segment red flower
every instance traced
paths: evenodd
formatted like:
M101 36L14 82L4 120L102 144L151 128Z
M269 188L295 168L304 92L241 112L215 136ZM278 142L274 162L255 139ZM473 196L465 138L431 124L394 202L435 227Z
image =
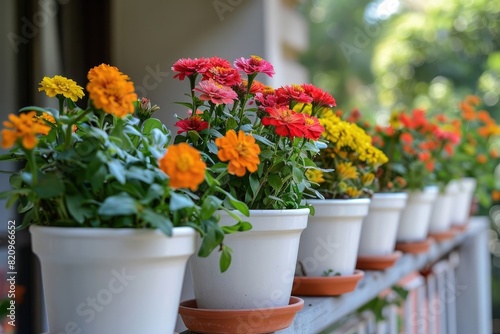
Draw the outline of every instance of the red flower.
M411 134L409 133L402 133L400 139L402 140L400 141L404 143L405 144L411 144L413 142L413 138Z
M304 89L299 85L286 85L288 86L283 86L277 89L276 89L275 93L278 98L279 104L288 104L293 101L298 103L302 103L307 104L312 102L312 97L306 94Z
M210 101L215 104L228 104L234 102L235 99L237 99L237 94L230 87L224 86L210 79L211 80L201 81L198 85L194 90L202 93L199 98L204 101Z
M239 85L242 80L239 72L235 68L231 67L231 64L227 60L220 58L216 57L212 57L207 60L206 65L202 71L203 75L203 80L207 80L212 79L218 83L222 85L229 86Z
M203 72L206 65L207 59L205 58L197 58L193 59L187 58L183 58L174 63L171 69L174 71L180 72L173 76L182 81L187 76L191 76Z
M269 107L275 108L284 107L288 107L288 101L286 101L282 99L280 100L278 96L273 93L267 94L264 91L263 93L259 92L255 94L255 101L256 99L258 105L261 110L264 110Z
M179 127L177 134L184 133L182 132L194 131L199 132L207 128L208 126L208 122L204 121L203 121L201 117L197 115L195 115L183 120L181 120L175 123L175 126Z
M312 105L323 107L334 107L336 106L336 102L334 98L328 93L317 87L311 84L303 84L302 87L304 90L305 94L312 98Z
M259 73L263 73L271 77L275 74L274 68L269 62L258 56L252 55L250 58L246 59L242 57L234 61L234 66L244 72L248 75Z
M264 117L262 120L262 124L265 126L274 125L276 134L283 136L287 136L291 139L295 137L304 137L305 127L304 123L304 119L301 114L295 112L287 108L283 107L275 108L269 107L265 109L269 116Z
M304 120L304 128L305 132L304 135L307 139L318 140L321 136L324 131L325 131L324 127L320 124L318 119L315 117L311 116L307 114L299 114L303 116Z

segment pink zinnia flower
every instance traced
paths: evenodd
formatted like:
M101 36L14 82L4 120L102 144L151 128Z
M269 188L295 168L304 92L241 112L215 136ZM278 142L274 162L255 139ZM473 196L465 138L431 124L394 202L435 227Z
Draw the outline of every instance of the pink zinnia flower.
M295 112L285 107L281 107L277 108L270 107L265 109L268 115L262 119L262 124L265 126L274 125L276 134L284 137L286 136L292 139L295 137L304 137L305 130L304 119L301 114Z
M304 136L309 139L316 140L320 138L322 134L325 130L324 128L316 117L308 115L309 114L299 114L303 116L304 122L304 127L305 131Z
M258 56L252 55L250 58L246 59L242 57L234 61L234 66L244 72L248 75L259 73L263 73L271 77L275 74L274 68L269 62Z
M336 102L334 98L328 93L317 87L311 84L303 84L302 87L304 90L305 94L311 97L313 105L323 107L331 107L329 108L336 106Z
M208 122L204 121L203 121L201 117L197 115L190 117L186 119L180 120L174 124L179 128L177 134L194 130L194 131L199 132L207 128L208 128Z
M210 67L212 68L207 68L203 74L203 80L209 80L211 79L222 85L229 86L239 85L242 81L241 77L239 73L236 69L229 67Z
M284 107L288 107L288 101L286 101L282 99L280 100L274 93L268 94L260 92L259 92L255 94L255 100L257 104L261 110L264 110L269 107L275 108Z
M206 65L207 59L203 58L197 58L193 59L187 58L183 58L175 62L171 69L176 72L178 72L174 77L182 81L187 76L191 76L203 72Z
M202 93L199 98L204 101L210 101L215 104L228 104L234 102L235 99L237 99L237 93L229 87L220 84L211 79L203 81L199 82L198 87L194 88L195 91Z

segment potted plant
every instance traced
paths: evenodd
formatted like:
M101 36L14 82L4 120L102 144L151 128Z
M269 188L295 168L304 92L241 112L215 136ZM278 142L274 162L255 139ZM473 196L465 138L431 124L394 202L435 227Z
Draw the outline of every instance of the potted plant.
M380 166L374 173L374 180L367 187L369 192L371 192L369 211L363 221L359 245L357 262L356 267L360 269L375 270L384 269L393 265L401 255L401 252L395 250L396 238L402 211L405 207L408 195L403 189L406 185L406 180L401 176L390 172L391 161L390 160ZM357 124L364 129L372 136L372 144L380 149L384 147L385 143L376 131L376 126L367 120L358 109L353 109L351 112L345 115L346 120Z
M496 140L500 134L500 127L487 111L480 108L482 103L481 99L474 95L468 95L459 103L460 115L459 125L461 129L462 139L452 159L452 163L460 167L457 184L459 191L455 199L455 204L452 217L452 226L462 229L466 227L471 211L471 205L475 198L481 207L488 208L491 203L491 192L495 189L499 189L498 179L495 175L495 169L499 162L500 150Z
M435 167L433 173L433 182L439 187L439 192L434 204L430 219L429 228L429 236L438 241L446 240L454 236L454 232L451 230L452 218L453 213L456 209L454 202L457 195L460 193L457 181L457 174L460 173L460 165L453 163L453 158L455 153L456 147L460 142L460 128L458 120L453 121L444 114L436 114L431 121L434 127L430 127L429 138L436 143L431 151L434 157L435 163Z
M18 161L22 166L20 170L12 172L10 179L12 189L0 193L9 206L17 203L19 212L24 216L20 228L30 228L33 250L40 260L45 301L50 333L70 332L104 333L144 333L147 324L147 333L171 333L174 328L184 271L188 257L195 252L196 231L205 240L198 253L205 257L215 247L222 247L224 232L213 213L219 208L212 202L204 200L195 205L193 192L204 181L206 168L199 151L185 144L168 146L171 138L169 131L160 121L150 117L158 108L145 99L139 101L129 78L115 67L103 64L89 70L87 88L90 103L83 110L75 104L84 94L83 88L71 79L59 76L43 78L39 90L58 100L59 109L32 106L21 109L19 114L11 114L2 131L2 147L11 150L0 159Z
M317 106L313 104L306 104L297 108L305 110L318 117L325 130L322 136L326 146L314 159L321 171L308 171L308 178L316 184L315 188L323 197L307 201L315 207L315 215L311 218L308 226L302 235L299 250L299 260L302 272L306 276L348 277L358 276L355 270L357 255L362 223L368 212L371 192L369 188L375 178L375 172L379 166L387 162L387 158L383 152L373 146L371 137L360 127L354 123L343 120L328 106ZM307 280L307 278L298 278L298 280Z
M247 220L252 226L251 231L226 237L225 243L232 248L233 265L224 273L218 272L212 263L218 260L213 256L204 259L193 258L190 263L197 307L205 309L259 309L285 306L289 305L300 235L307 224L310 207L304 202L306 190L311 188L311 183L305 176L306 170L317 168L311 158L319 151L315 143L324 129L316 118L292 110L293 105L298 101L315 99L313 87L306 88L298 85L286 86L275 89L264 85L255 79L260 73L271 77L274 73L273 66L261 57L253 56L249 58L238 58L231 64L228 60L215 57L178 60L172 68L177 74L173 77L182 81L187 78L189 85L188 102L180 103L190 110L186 116L180 117L176 124L179 129L175 143L188 143L202 152L209 171L207 181L199 187L197 194L202 200L215 185L225 194L247 204L249 211L239 210L248 216ZM234 213L221 213L221 224L233 224ZM234 202L220 200L227 208L240 209Z
M381 176L379 180L381 189L390 189L395 184L392 180L399 177L405 181L404 189L408 194L407 202L402 212L396 238L397 243L396 248L404 251L415 252L427 251L429 244L427 238L429 227L429 223L434 201L438 193L438 188L432 184L432 177L435 166L435 159L432 154L432 150L436 148L436 142L430 139L428 133L433 126L429 121L425 111L421 109L415 109L410 112L404 111L393 113L388 124L375 126L376 144L380 143L380 148L384 151L389 159L389 163L381 167Z

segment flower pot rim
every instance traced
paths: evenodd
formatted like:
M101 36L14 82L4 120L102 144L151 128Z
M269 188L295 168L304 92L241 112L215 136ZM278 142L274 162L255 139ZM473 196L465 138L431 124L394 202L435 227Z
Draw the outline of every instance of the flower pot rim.
M408 198L408 193L406 192L400 191L402 192L375 192L372 197L372 199L375 198L383 198L400 199L404 199Z
M280 215L282 214L292 216L299 216L311 213L309 208L300 208L298 209L253 209L249 210L251 216L256 217L254 216L259 216ZM234 210L233 213L245 218L246 216L241 213L240 211ZM222 210L218 212L221 215L229 216L228 212Z
M354 199L317 199L307 200L308 203L314 205L322 205L322 204L326 205L330 205L334 203L337 203L345 205L352 205L369 204L371 200L370 198L358 198Z
M36 232L53 235L62 235L73 236L77 235L80 237L90 237L103 238L114 237L149 236L154 235L160 237L165 236L169 237L162 231L158 229L134 228L107 228L85 227L64 227L56 226L32 225L29 228L30 232ZM196 230L188 226L181 226L172 228L172 236L188 236L196 234Z

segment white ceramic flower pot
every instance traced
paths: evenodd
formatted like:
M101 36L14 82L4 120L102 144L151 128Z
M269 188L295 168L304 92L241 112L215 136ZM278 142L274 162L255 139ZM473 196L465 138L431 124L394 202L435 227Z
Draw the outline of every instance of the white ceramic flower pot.
M422 191L412 191L408 193L408 199L405 207L402 212L397 235L397 242L411 242L422 241L426 239L428 234L431 214L433 209L433 206L439 191L437 186L431 186L426 188Z
M368 214L364 219L362 226L358 254L360 256L383 255L388 255L393 253L395 248L396 239L401 213L405 206L408 197L407 193L402 192L400 193L376 193L372 196Z
M226 272L221 273L219 267L219 254L215 252L206 258L192 257L189 262L193 279L194 293L198 307L212 309L245 309L266 308L289 305L301 232L306 228L310 209L294 209L292 210L250 210L250 217L243 218L254 226L248 231L226 235L224 243L233 249L231 265ZM235 220L226 213L222 211L220 225L233 225Z
M301 237L298 257L300 265L307 276L323 276L323 273L331 270L342 275L353 275L357 259L358 248L362 224L364 217L368 214L370 199L342 199L340 200L311 200L307 201L315 207L315 215L310 217L308 226L303 233Z
M452 225L463 226L468 222L470 214L472 200L476 187L476 178L463 178L457 181L458 185L458 193L455 197L453 207L452 221Z
M173 237L166 237L162 232L154 230L93 228L70 228L30 226L33 250L40 260L46 309L50 334L62 333L123 334L159 334L172 333L175 326L184 272L189 256L195 252L196 233L192 228L184 227L174 228Z
M455 210L454 204L454 200L459 192L458 183L454 182L450 182L446 187L444 191L439 193L435 201L431 215L429 226L429 233L441 233L447 231L451 228L453 211Z

